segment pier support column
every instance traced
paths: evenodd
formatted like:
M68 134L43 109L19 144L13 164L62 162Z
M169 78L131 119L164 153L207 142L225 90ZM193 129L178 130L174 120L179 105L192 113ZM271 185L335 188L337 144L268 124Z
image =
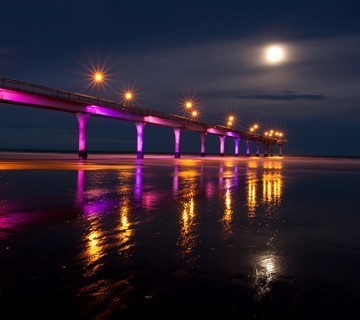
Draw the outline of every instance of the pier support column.
M282 157L282 144L277 145L279 146L279 156Z
M256 157L259 157L260 151L260 144L258 141L256 144Z
M264 157L268 157L269 155L269 144L265 143L264 146Z
M79 135L79 139L78 141L79 145L78 154L79 158L84 160L87 159L87 126L90 115L88 114L80 113L76 113L77 119L78 119Z
M224 156L225 146L225 142L226 136L219 136L220 140L220 156L222 157Z
M240 138L235 138L234 142L235 146L235 157L238 157L239 155L239 146Z
M205 132L201 133L200 132L201 142L201 151L200 155L201 157L205 157L205 149L206 137L207 133Z
M145 124L144 122L136 122L137 138L137 159L142 159L144 158L143 145L143 136Z
M250 157L251 153L250 152L250 141L248 140L246 140L246 156L249 157Z
M180 158L180 139L181 129L177 128L174 128L175 142L175 150L174 157L176 158Z
M273 157L273 149L274 145L272 144L270 144L270 157Z

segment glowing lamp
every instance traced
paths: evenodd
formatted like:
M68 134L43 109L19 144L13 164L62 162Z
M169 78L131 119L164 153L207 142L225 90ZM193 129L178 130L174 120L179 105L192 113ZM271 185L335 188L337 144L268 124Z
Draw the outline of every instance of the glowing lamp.
M192 108L193 104L191 101L187 101L185 104L185 107L188 109Z
M126 100L132 100L133 98L133 93L129 91L127 92L125 92L124 97Z
M98 72L94 74L94 80L97 82L101 82L103 79L103 75L100 73Z

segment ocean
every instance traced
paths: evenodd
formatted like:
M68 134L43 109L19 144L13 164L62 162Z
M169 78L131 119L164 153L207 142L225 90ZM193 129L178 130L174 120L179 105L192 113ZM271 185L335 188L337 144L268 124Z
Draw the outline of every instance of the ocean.
M9 319L22 316L44 318L103 319L173 318L191 316L216 316L225 319L323 319L330 317L344 318L352 312L358 313L360 278L360 159L312 157L208 157L204 159L188 155L178 159L163 155L146 155L144 160L136 160L134 155L91 155L88 161L79 161L73 154L39 153L0 153L0 304L3 314L10 312Z

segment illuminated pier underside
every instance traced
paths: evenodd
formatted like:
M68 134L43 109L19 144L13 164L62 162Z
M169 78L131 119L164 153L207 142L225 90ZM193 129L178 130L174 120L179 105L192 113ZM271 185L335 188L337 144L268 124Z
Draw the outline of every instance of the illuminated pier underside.
M224 156L225 146L225 138L229 137L234 139L234 153L237 157L239 153L239 144L240 140L246 140L246 155L250 157L250 141L257 144L256 155L259 154L259 144L264 144L264 155L272 155L273 145L279 145L279 155L282 155L282 145L287 141L282 139L276 139L249 132L232 129L218 125L213 125L203 122L175 115L167 114L153 110L137 107L127 107L112 101L100 99L93 97L36 85L32 84L4 78L0 78L0 102L58 111L73 113L77 116L79 128L79 156L82 160L87 158L87 126L90 116L104 117L118 120L134 122L136 124L137 136L137 158L144 158L144 152L143 148L144 140L144 133L146 124L168 127L174 129L175 139L175 144L174 157L180 158L180 138L182 129L200 133L201 150L200 154L203 158L206 152L205 148L206 136L208 134L218 135L220 142L220 156Z

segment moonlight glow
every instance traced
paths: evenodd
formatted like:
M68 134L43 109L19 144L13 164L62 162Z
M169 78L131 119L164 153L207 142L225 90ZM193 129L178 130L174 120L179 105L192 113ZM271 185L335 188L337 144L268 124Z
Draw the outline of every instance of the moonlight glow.
M279 63L283 61L285 57L285 53L283 48L280 46L271 46L266 49L266 60L270 63L274 64Z

